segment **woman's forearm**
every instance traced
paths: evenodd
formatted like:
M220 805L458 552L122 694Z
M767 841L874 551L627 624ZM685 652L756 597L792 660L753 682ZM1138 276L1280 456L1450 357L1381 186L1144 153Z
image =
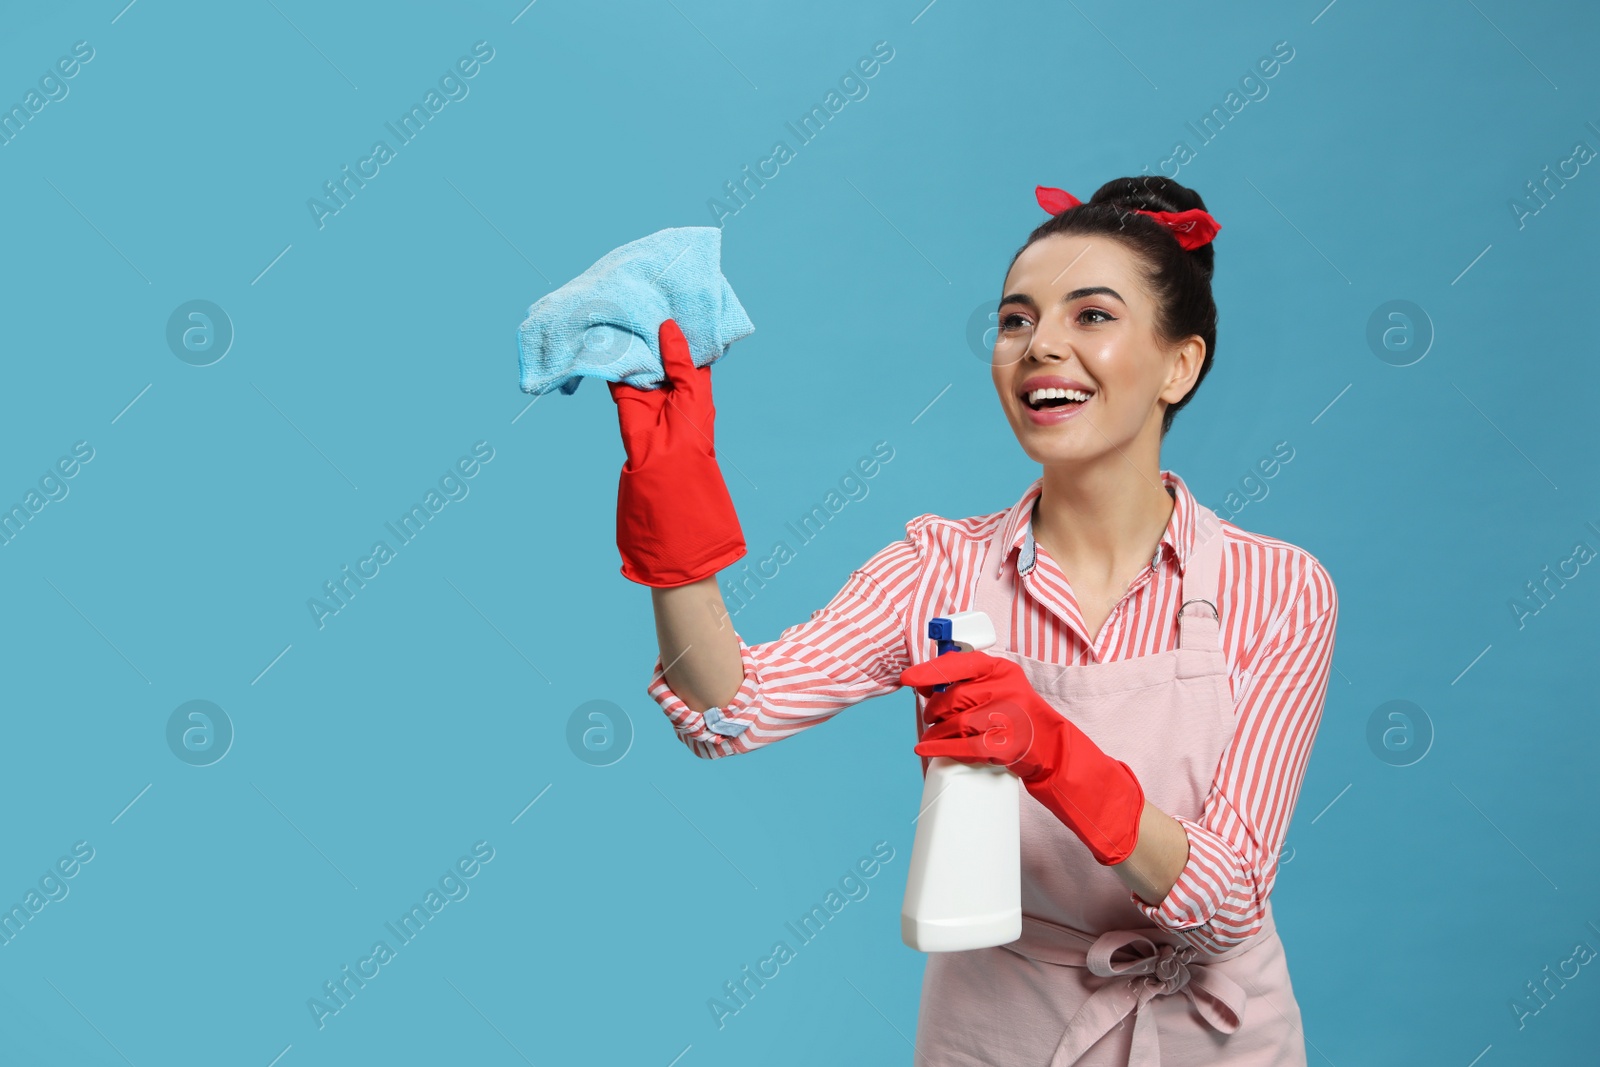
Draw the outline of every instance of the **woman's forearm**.
M738 640L714 575L688 585L671 588L652 588L652 598L661 660L668 686L693 711L702 712L711 707L723 707L732 700L744 680Z
M1137 844L1126 860L1111 867L1130 890L1151 906L1159 905L1166 897L1177 880L1188 859L1188 837L1182 825L1147 800L1141 815Z

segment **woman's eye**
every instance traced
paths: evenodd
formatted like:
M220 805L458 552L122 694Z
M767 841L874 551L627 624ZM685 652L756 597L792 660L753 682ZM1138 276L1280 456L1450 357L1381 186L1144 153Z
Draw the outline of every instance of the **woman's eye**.
M1000 316L999 324L1000 329L1006 331L1014 330L1022 328L1027 325L1027 321L1025 317L1019 313L1013 312Z
M1095 315L1102 316L1102 318L1094 321L1114 321L1114 317L1099 309L1089 308L1081 312L1079 316L1080 320L1086 315Z

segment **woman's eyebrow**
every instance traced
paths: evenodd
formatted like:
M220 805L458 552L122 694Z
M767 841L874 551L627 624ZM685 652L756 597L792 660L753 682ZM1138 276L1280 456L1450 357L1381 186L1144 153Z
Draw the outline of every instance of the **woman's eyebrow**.
M1093 286L1076 289L1066 294L1062 299L1062 303L1069 303L1087 296L1100 295L1108 295L1125 304L1126 300L1113 288L1106 286ZM1014 303L1021 304L1033 310L1038 311L1037 302L1026 293L1012 293L1003 297L999 306Z

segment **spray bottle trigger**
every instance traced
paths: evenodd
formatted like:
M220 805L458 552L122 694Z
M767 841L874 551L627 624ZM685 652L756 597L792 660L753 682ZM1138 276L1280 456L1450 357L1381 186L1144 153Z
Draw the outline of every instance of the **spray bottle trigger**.
M928 623L928 636L937 643L937 655L943 655L949 652L968 650L978 651L991 647L996 643L996 636L992 622L984 611L978 610L969 610L931 619ZM933 687L934 692L944 692L949 684L940 684Z

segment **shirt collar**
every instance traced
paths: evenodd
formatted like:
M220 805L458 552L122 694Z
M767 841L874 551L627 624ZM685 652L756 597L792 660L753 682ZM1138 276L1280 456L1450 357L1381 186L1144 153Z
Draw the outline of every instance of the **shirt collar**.
M1195 511L1200 506L1180 477L1172 471L1161 470L1162 483L1174 497L1174 510L1152 559L1152 564L1158 564L1164 554L1176 559L1179 573L1183 573L1194 543ZM1032 533L1032 510L1042 491L1043 476L1031 484L1020 500L1008 511L1002 521L1000 536L1004 548L996 573L1013 551L1019 551L1018 574L1027 573L1036 563L1036 549Z

